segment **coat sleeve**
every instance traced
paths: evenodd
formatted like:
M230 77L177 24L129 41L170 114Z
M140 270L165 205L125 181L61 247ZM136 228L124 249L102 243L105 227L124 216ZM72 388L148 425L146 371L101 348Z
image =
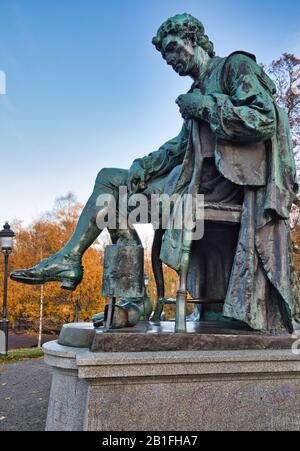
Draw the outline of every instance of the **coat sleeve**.
M147 156L143 158L133 161L140 164L145 171L146 177L146 182L153 177L163 176L168 173L178 165L182 163L186 150L188 142L189 133L188 126L185 121L183 125L182 129L178 136L170 140L163 145L156 151L151 153Z
M226 141L237 142L245 142L266 141L272 137L276 129L276 115L272 95L262 81L264 80L262 69L253 61L247 56L240 54L236 54L230 57L226 65L226 69L223 74L224 78L225 94L215 94L204 96L199 113L200 118L208 122L212 130L218 138Z

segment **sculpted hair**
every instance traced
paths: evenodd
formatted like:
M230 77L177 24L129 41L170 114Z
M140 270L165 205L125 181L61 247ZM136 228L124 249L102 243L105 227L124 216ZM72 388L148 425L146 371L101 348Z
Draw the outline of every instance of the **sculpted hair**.
M175 15L164 22L158 30L157 35L153 38L152 42L158 51L161 51L162 46L162 42L165 37L170 34L176 35L185 40L189 40L193 44L198 45L208 53L208 55L212 57L215 56L214 47L213 43L209 39L205 33L205 29L202 23L197 19L189 14L185 13L183 14Z

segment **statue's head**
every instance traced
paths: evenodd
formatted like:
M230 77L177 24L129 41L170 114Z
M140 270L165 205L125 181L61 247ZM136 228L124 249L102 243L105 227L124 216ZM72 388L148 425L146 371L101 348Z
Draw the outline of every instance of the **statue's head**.
M190 75L191 69L195 62L195 55L199 53L199 49L208 56L211 57L215 56L213 44L205 33L205 29L202 23L190 14L184 13L170 18L160 26L157 33L152 42L161 53L166 62L171 65L176 72L180 75Z

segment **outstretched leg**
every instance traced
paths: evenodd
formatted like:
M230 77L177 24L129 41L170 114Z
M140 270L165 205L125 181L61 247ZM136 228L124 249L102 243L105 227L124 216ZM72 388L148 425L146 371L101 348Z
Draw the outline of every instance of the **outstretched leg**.
M97 177L94 190L81 215L74 233L70 239L62 249L52 256L29 269L15 271L11 274L11 278L16 281L29 284L41 284L52 281L61 281L62 287L68 290L75 290L77 286L81 281L83 276L82 257L85 252L93 243L98 237L103 230L96 225L100 216L106 217L109 207L101 207L97 206L97 200L100 195L105 194L109 194L113 196L118 203L119 187L127 185L127 171L120 169L102 169ZM125 230L111 230L112 238L114 242L119 240L127 244L134 244L139 245L140 241L137 233L133 230L129 228Z
M119 186L127 186L127 181L128 171L120 169L104 169L98 174L93 192L84 209L80 217L75 231L69 242L65 245L64 250L67 254L81 257L84 253L93 243L98 237L102 230L99 226L100 215L104 218L107 215L109 207L101 207L97 206L97 200L100 195L107 194L112 195L118 204L119 190ZM109 230L114 242L119 240L128 244L140 244L138 236L135 230L130 229L122 230L117 229Z

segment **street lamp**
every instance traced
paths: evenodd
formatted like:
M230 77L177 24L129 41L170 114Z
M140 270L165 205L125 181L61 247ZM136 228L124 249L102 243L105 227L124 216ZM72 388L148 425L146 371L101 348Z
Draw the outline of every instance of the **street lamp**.
M0 322L0 355L7 355L8 351L8 331L7 308L7 298L8 276L8 271L9 255L11 254L13 247L13 238L15 237L15 233L11 229L7 221L2 231L0 231L0 246L1 250L4 255L4 283L3 296L2 319Z

